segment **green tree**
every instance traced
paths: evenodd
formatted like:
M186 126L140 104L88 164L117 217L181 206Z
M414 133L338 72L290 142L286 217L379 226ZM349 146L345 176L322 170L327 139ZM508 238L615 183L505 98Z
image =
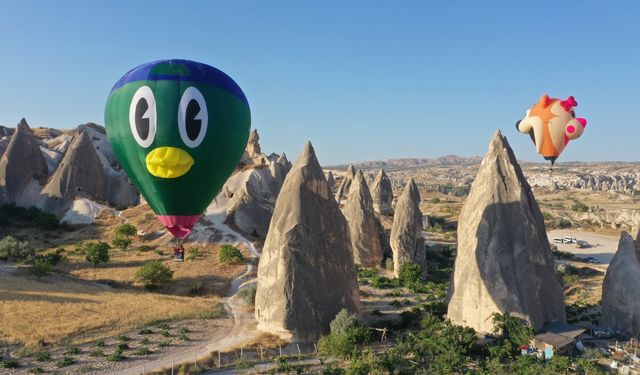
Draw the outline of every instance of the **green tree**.
M136 227L131 224L126 223L119 226L114 230L114 233L116 237L126 237L133 236L137 234L137 230Z
M94 268L100 263L105 263L109 261L109 255L108 251L110 247L107 243L101 242L90 242L85 245L86 260L93 264Z
M34 265L32 266L31 271L34 276L36 276L37 280L40 280L40 278L46 276L50 275L50 274L52 270L52 266L48 263L44 261L36 261Z
M221 246L219 256L219 261L224 264L232 264L245 263L246 259L239 249L231 245L225 244Z
M9 235L0 240L0 259L6 260L15 261L29 262L33 260L35 256L35 252L29 245L26 241L20 241L14 237Z
M402 285L406 287L411 287L417 284L422 283L423 277L423 268L421 265L413 263L408 263L402 265L399 272L399 280Z
M492 316L494 327L494 334L500 335L499 343L509 350L512 356L517 355L520 351L519 347L523 345L528 345L531 340L534 336L534 331L532 327L522 320L507 313L506 314L494 313Z
M113 245L123 251L126 251L131 244L132 240L128 238L124 237L116 237L112 242Z
M165 265L160 260L151 260L144 265L135 273L136 280L142 283L148 288L155 288L167 284L172 281L173 275L173 271Z

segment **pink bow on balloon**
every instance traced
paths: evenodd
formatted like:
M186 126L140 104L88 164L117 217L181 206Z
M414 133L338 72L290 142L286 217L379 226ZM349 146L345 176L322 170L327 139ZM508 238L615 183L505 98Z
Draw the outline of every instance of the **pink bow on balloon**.
M561 106L562 106L565 111L568 111L573 107L577 106L578 104L574 97L573 96L569 96L566 100L560 101Z

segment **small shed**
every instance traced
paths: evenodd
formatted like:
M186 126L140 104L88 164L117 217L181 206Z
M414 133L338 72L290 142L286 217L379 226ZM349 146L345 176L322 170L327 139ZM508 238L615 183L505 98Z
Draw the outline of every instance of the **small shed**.
M535 335L531 343L532 346L546 353L561 354L573 354L576 348L576 344L586 330L579 327L564 323L547 323L539 333Z

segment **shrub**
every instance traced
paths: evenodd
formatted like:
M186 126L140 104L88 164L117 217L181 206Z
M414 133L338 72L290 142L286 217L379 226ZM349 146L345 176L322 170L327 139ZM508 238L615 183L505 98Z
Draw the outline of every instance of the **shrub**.
M0 360L0 367L14 369L19 367L19 364L17 360L13 359L8 359L4 360Z
M130 347L127 343L123 342L122 343L118 343L116 346L116 349L121 351L130 349Z
M198 259L203 257L204 255L204 253L198 248L191 248L187 251L186 260L189 260L187 261Z
M46 262L42 261L36 261L36 262L33 266L32 265L31 272L39 281L41 277L42 277L50 275L52 268L50 264Z
M60 223L57 217L53 214L48 212L40 211L35 218L34 221L35 226L40 229L49 230L55 229L59 227Z
M159 260L151 260L144 265L135 273L136 280L144 284L148 288L160 287L172 281L173 275L173 271L170 269Z
M246 259L239 249L231 245L225 244L221 246L219 256L219 261L224 264L234 264L245 263Z
M29 373L34 374L40 374L45 373L44 369L43 369L40 367L34 367L36 368L31 368L29 371Z
M256 293L257 289L256 286L250 286L252 287L247 287L242 289L238 292L238 296L242 298L247 304L252 306L255 305L255 301Z
M330 324L330 330L331 334L338 334L336 335L344 334L350 329L356 327L358 323L358 319L356 314L351 313L343 308L336 315L334 319Z
M89 353L90 356L95 357L101 357L105 356L104 351L101 349L97 349L99 350L95 350Z
M318 352L323 355L346 359L351 358L357 355L358 346L368 343L371 339L371 332L368 328L358 326L349 329L343 334L330 334L321 338L318 343Z
M130 337L129 337L125 335L119 335L117 338L118 341L127 342L131 340Z
M150 342L150 340L149 339L145 337L145 339L144 337L141 341L140 339L140 344L144 345L148 345Z
M21 241L16 238L12 236L5 236L0 242L0 259L12 261L30 262L34 259L35 255L35 251L30 247L26 241Z
M421 265L413 263L408 263L402 265L399 272L399 280L401 284L406 287L409 287L417 283L421 283L423 279L423 268Z
M108 251L110 247L107 243L101 242L90 242L85 245L86 256L86 260L93 264L94 268L100 263L105 263L109 261L109 255Z
M56 362L56 366L60 368L69 366L74 364L77 361L73 358L65 355L64 357L60 359Z
M127 358L123 355L123 354L121 349L115 349L112 354L107 357L107 360L114 362L119 362Z
M72 348L67 348L64 353L64 355L76 355L80 354L80 349L76 347L70 347Z
M93 346L96 347L105 347L106 345L105 341L103 340L98 340L98 342L97 340Z
M441 202L441 200L437 197L435 197L431 199L431 203L433 204L437 204Z
M137 332L141 335L153 334L154 333L153 330L152 330L148 328L144 328L138 331L140 332Z
M571 221L568 220L563 218L556 218L554 222L554 227L562 229L570 228L572 225Z
M66 250L63 248L58 248L52 253L48 253L44 255L37 256L38 260L40 260L50 264L51 265L55 265L63 259L63 254Z
M576 202L571 206L571 210L575 212L587 212L589 209L589 207L582 203L578 202Z
M113 245L123 251L126 251L131 244L132 240L128 238L122 237L116 237L112 242Z
M116 237L126 237L133 236L137 234L137 230L136 227L130 224L126 223L119 226L114 230L114 233Z
M158 343L158 347L167 347L171 345L172 344L171 340L167 339L166 339L164 340L163 340Z
M40 352L36 354L36 360L42 362L47 361L51 359L51 357L50 353L46 352Z
M137 251L141 252L145 252L150 251L155 249L154 247L147 245L142 245L138 247Z
M139 356L143 356L148 355L152 353L153 352L146 347L142 347L131 353L134 355Z

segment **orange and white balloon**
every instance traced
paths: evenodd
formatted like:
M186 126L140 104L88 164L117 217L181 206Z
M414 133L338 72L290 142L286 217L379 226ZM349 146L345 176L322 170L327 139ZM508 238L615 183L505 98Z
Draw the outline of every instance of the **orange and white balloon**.
M564 100L556 98L551 98L546 94L541 97L539 101L528 110L524 118L516 123L516 127L520 132L529 134L537 149L537 152L547 160L551 161L552 165L565 148L569 141L579 138L582 134L587 124L586 119L576 117L574 109L578 104L572 95Z

